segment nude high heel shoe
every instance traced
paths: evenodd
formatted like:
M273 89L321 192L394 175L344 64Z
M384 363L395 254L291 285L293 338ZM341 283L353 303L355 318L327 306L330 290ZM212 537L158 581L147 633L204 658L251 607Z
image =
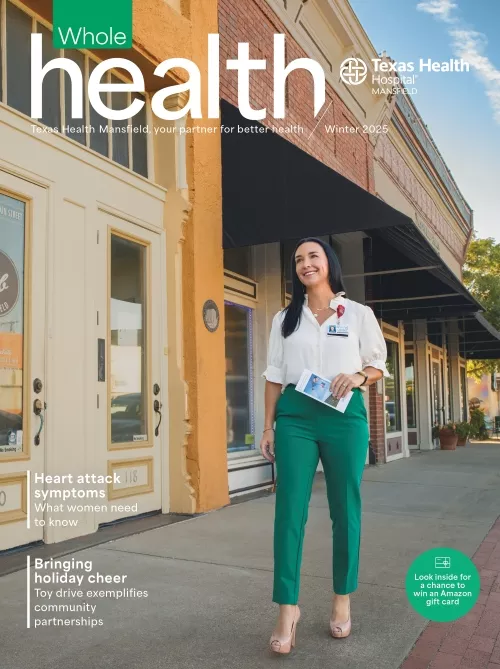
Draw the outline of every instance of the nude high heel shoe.
M351 632L351 625L350 604L349 600L349 613L348 620L343 623L338 623L330 619L330 632L332 637L337 638L344 638L348 636Z
M285 654L290 653L292 647L295 647L295 638L297 625L300 618L300 610L298 606L296 606L296 610L292 624L290 636L283 640L276 638L274 634L271 636L270 643L270 650L276 653Z

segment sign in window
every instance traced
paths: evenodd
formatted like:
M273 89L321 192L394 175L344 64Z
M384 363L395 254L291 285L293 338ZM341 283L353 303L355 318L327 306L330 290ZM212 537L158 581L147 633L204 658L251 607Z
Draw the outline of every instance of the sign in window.
M25 203L0 193L0 455L23 452L23 377L24 287L25 214Z

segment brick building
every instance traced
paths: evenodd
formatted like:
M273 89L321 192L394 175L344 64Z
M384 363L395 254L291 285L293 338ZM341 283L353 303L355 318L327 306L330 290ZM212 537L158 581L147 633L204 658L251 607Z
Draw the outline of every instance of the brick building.
M251 105L253 109L266 108L268 113L261 124L270 131L262 135L222 135L223 207L225 238L226 336L227 400L240 412L240 422L235 429L228 427L228 444L230 492L236 493L260 485L265 485L272 473L255 452L263 420L263 380L259 377L265 365L268 332L272 317L286 302L290 279L288 261L296 239L308 234L308 225L302 226L296 236L282 229L271 242L240 246L233 234L236 228L243 229L244 224L232 223L236 211L231 204L243 195L246 183L251 188L265 181L269 187L269 200L255 204L254 220L245 222L255 228L267 227L260 219L259 205L272 207L276 217L285 215L277 188L275 202L270 202L274 185L279 176L265 165L264 151L279 154L287 141L296 149L290 159L300 161L300 153L311 159L309 163L328 167L328 171L344 177L342 186L352 182L367 193L375 195L374 150L377 138L376 128L389 113L391 103L383 96L373 96L368 85L348 88L337 79L338 65L350 53L361 53L367 61L377 55L347 3L328 8L326 14L314 7L299 2L285 3L257 1L239 3L221 0L219 6L222 81L221 86L222 124L246 127L252 124L239 115L236 72L225 70L225 61L237 57L238 42L249 42L251 58L266 60L267 70L251 72ZM273 118L273 89L274 35L285 34L285 64L300 58L313 58L321 64L326 74L326 100L319 116L315 117L313 111L314 85L311 73L303 68L292 71L286 79L286 117L282 119ZM326 235L321 235L333 245L341 259L348 295L358 301L365 302L365 281L356 276L364 272L363 234L360 230L340 232L337 217L346 213L332 202L327 215L331 221ZM371 387L369 407L374 454L384 438L378 431L384 409L380 394ZM314 217L316 193L305 190L299 195L305 204L304 215ZM249 161L246 169L240 164L234 172L230 161L235 152ZM246 375L248 380L244 393L232 378ZM231 373L238 363L243 374ZM245 320L247 337L242 341ZM258 233L253 240L262 241Z
M263 424L263 370L266 365L267 340L272 316L287 303L291 278L288 263L295 242L303 236L317 235L332 245L341 260L348 298L371 305L378 317L388 346L388 363L392 376L370 387L367 405L370 424L370 463L383 463L409 456L412 448L435 448L431 433L433 424L466 418L465 358L479 355L484 328L475 315L481 308L461 284L461 266L472 229L472 213L452 179L432 139L411 102L371 90L370 75L361 85L349 86L337 76L342 62L354 56L369 64L377 54L348 3L315 3L251 0L241 3L219 0L222 124L236 129L222 134L222 165L226 338L226 371L229 489L233 495L270 484L274 470L257 452ZM317 118L313 112L314 85L312 73L306 69L292 70L285 81L286 118L273 118L274 61L273 42L277 33L285 35L285 66L300 58L312 58L322 65L326 78L326 99ZM267 111L265 117L250 121L240 115L236 72L225 68L226 61L237 57L237 44L248 43L250 58L265 61L267 67L250 74L250 109ZM488 332L498 344L498 333Z
M354 92L360 104L369 105L362 116L357 104L349 108L338 90L328 78L326 82L326 100L322 111L327 108L321 123L311 135L319 119L313 115L314 88L311 73L304 69L297 69L287 77L285 96L285 119L273 118L273 69L274 39L277 34L285 36L285 65L299 58L314 58L329 72L328 63L316 51L305 52L303 36L295 32L302 24L301 13L312 14L310 21L314 24L322 19L305 9L300 10L290 33L288 27L293 4L300 7L303 3L289 3L289 11L280 17L272 7L279 4L260 0L237 3L230 0L219 0L219 21L221 68L223 72L221 84L221 98L237 108L238 103L237 72L225 70L225 60L237 58L239 42L249 42L251 59L266 59L266 71L253 70L250 77L251 106L255 109L267 108L267 114L262 124L274 129L302 150L353 181L369 192L375 193L373 170L373 145L368 134L363 132L327 133L324 127L329 124L360 130L360 120L367 124L376 123L385 111L386 103L381 96L377 101L363 96L364 90ZM303 127L305 132L285 132L289 128Z

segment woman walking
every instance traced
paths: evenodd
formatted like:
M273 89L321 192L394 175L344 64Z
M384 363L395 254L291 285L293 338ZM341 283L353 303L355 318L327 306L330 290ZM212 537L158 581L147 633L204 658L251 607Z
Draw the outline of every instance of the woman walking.
M300 617L298 603L303 540L314 476L320 457L323 465L333 534L333 596L330 629L332 637L347 637L351 630L350 595L357 587L361 524L360 486L368 449L368 425L362 390L388 373L386 367L387 349L380 327L371 308L346 298L339 261L330 246L315 237L300 240L292 256L293 289L291 303L274 317L269 342L265 395L265 424L260 446L262 454L271 462L276 462L277 474L274 528L274 572L273 601L280 605L278 620L270 640L270 649L278 653L288 653L295 644L296 627ZM352 389L353 394L344 414L296 391L295 386L305 368L331 381L330 389L334 397L342 398Z

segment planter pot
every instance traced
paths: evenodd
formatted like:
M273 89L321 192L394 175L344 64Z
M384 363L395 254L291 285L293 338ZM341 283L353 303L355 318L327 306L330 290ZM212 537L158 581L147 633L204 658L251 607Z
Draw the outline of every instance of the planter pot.
M466 445L468 438L466 437L461 437L463 438L458 438L457 442L457 446L462 447L466 446Z
M441 450L455 450L457 445L458 437L455 433L447 430L442 430L439 434L440 446Z

